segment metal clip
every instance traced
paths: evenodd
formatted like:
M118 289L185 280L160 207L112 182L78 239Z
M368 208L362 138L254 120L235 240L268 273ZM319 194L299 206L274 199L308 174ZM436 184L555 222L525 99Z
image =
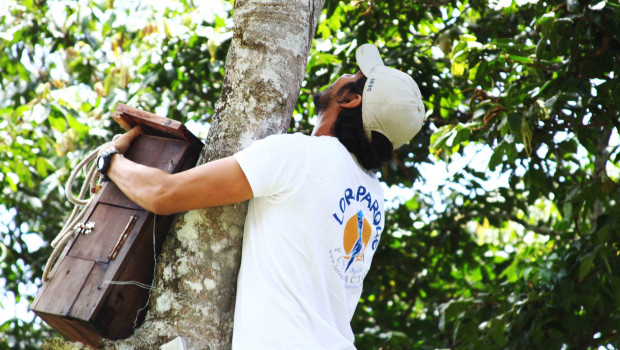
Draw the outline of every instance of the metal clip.
M119 237L116 243L108 257L111 260L115 259L120 249L123 245L132 229L138 217L137 215L132 215L129 219L129 220L125 228Z
M91 233L97 223L90 221L86 222L81 222L77 224L75 230L76 230L78 234L83 234L87 235Z

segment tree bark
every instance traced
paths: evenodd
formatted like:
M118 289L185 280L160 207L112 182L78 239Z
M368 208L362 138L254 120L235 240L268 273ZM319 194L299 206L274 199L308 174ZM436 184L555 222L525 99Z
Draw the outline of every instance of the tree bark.
M226 71L222 92L199 163L231 155L265 136L286 131L299 94L316 25L324 0L236 0L233 19L236 26L227 58ZM128 340L107 343L109 348L154 348L179 336L184 338L190 349L227 349L231 347L237 275L240 262L242 237L247 203L192 211L177 215L157 262L156 274L146 320Z

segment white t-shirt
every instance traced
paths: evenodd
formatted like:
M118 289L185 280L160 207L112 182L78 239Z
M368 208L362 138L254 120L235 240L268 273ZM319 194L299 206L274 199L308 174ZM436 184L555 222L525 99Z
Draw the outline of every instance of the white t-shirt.
M233 335L233 349L354 349L354 338L350 323L361 294L363 279L367 273L384 226L383 191L375 175L359 166L352 156L336 138L327 136L313 137L297 134L271 136L255 142L251 146L235 155L253 190L254 199L250 200L244 234L241 267L239 272Z

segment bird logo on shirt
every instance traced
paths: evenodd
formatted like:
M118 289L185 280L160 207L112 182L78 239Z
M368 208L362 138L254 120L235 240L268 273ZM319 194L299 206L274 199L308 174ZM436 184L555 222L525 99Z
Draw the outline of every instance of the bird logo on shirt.
M345 230L343 238L343 244L346 254L344 258L349 260L345 269L345 273L350 268L354 261L363 261L364 257L363 254L371 235L371 227L364 215L361 209L357 214L352 216L348 221L345 227Z

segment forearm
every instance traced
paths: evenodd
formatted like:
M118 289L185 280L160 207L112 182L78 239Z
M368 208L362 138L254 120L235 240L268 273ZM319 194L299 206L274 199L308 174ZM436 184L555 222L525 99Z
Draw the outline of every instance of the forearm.
M123 193L137 204L147 210L160 215L166 215L196 209L231 204L247 200L253 197L252 189L240 166L232 156L204 164L179 173L171 174L157 168L153 168L136 163L116 153L113 157L107 174Z
M107 174L110 179L117 185L122 192L134 202L147 210L158 214L162 214L159 208L162 201L162 189L167 187L167 184L171 175L160 169L146 166L136 163L118 154L113 156L111 164Z

